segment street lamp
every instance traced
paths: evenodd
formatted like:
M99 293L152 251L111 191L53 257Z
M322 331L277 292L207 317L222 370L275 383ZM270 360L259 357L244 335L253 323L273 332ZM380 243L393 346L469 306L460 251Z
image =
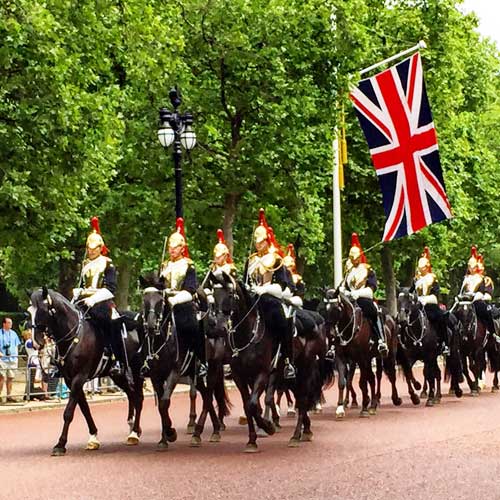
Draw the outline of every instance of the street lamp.
M192 130L193 118L192 114L187 112L182 114L178 112L177 108L181 105L182 101L179 90L175 87L170 90L169 95L174 110L170 111L165 108L160 108L159 113L159 121L158 138L162 146L167 150L173 143L173 153L175 176L176 212L176 218L183 217L182 196L182 177L181 162L182 150L181 145L187 150L193 149L196 144L196 133Z

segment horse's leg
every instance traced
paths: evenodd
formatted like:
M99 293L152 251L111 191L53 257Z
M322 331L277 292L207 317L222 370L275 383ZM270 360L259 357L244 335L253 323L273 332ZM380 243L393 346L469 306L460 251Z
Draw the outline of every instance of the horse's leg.
M383 360L383 366L391 384L391 397L392 401L395 406L400 406L402 403L402 401L398 394L396 383L396 365L395 360L393 356L389 356Z
M434 403L438 404L441 403L442 394L441 393L441 371L438 364L436 358L435 369L436 393L435 394Z
M277 372L275 372L269 377L269 381L266 389L265 402L266 409L265 418L269 420L269 411L277 433L281 430L279 414L278 414L274 397L276 392ZM263 436L259 434L259 438Z
M179 374L176 369L171 371L164 384L164 390L162 398L160 402L162 405L165 418L165 426L163 432L162 438L169 442L175 442L177 439L177 434L176 429L172 427L172 421L169 414L169 410L171 402L171 397L179 379Z
M61 456L65 454L69 427L73 419L76 406L78 403L81 397L85 398L83 391L83 385L86 379L82 376L80 377L75 377L71 383L71 389L68 401L63 415L64 421L62 432L57 443L52 450L52 456Z
M383 362L380 356L377 356L376 361L376 387L375 398L377 402L378 405L380 405L381 397L381 382L383 371Z
M346 366L345 362L340 358L342 357L337 357L338 385L338 399L336 413L336 418L341 419L345 417L344 398L344 391L346 387Z
M87 423L89 432L89 439L87 443L86 450L96 450L100 448L100 443L97 437L97 428L93 419L84 391L82 389L80 396L78 400L78 404Z
M367 377L370 389L370 395L371 399L370 404L368 411L370 415L375 415L378 404L378 400L376 392L376 377L372 370L371 361L366 365L367 373Z
M168 441L164 437L166 434L167 424L166 419L165 408L163 402L163 396L165 388L164 385L164 380L161 379L163 378L151 376L152 384L157 397L157 402L158 412L160 416L162 429L161 434L161 438L157 446L159 451L163 451L168 449Z
M370 400L368 393L368 376L367 372L368 370L366 366L366 362L362 362L364 363L359 363L360 373L359 385L362 392L362 409L360 413L360 417L369 417L368 407ZM368 365L370 362L368 360Z
M432 360L428 359L424 359L424 383L427 385L428 389L426 405L429 407L434 406L434 368Z
M299 446L301 438L302 433L303 421L303 416L304 412L302 404L298 403L296 398L297 414L297 421L295 429L293 434L289 441L288 446L294 448Z
M285 391L285 393L287 401L287 416L293 416L296 414L295 405L290 392L287 388Z
M197 418L196 409L196 402L197 392L195 384L193 380L191 380L190 387L189 395L190 399L190 404L189 421L187 427L186 434L193 434L196 423L196 416Z
M471 395L474 390L474 382L471 377L470 374L472 370L471 366L472 362L470 357L464 353L462 356L463 370L467 383L471 392Z
M256 378L253 387L252 393L249 402L249 407L250 413L253 417L258 427L264 430L269 435L273 435L275 432L274 424L270 421L263 418L261 412L259 402L261 396L264 391L269 380L268 374L260 373ZM274 387L273 389L273 395L274 393Z
M303 431L301 439L301 441L305 441L308 442L312 441L313 434L311 428L311 420L309 416L307 411L305 411L303 417Z
M201 444L201 435L204 429L205 423L210 410L207 401L210 396L211 399L211 396L203 380L204 379L197 379L197 390L201 393L203 403L201 412L193 432L190 444L191 447L199 447ZM207 383L208 381L208 375L207 377Z
M353 385L353 381L356 367L356 363L352 362L349 366L348 371L347 385L348 393L346 396L347 405L349 400L349 393L352 401L350 407L353 408L358 408L357 395Z
M250 395L248 386L246 382L243 382L241 378L237 372L233 368L232 372L234 381L240 393L247 422L249 437L246 447L244 451L247 453L253 453L258 451L257 441L257 435L253 419L250 413L249 407Z

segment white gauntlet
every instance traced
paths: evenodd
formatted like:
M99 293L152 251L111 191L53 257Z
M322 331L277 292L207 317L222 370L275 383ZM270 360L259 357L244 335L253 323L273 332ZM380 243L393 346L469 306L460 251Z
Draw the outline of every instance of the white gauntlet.
M114 298L114 296L110 290L106 288L102 288L97 290L94 294L84 300L85 305L92 308L96 304L104 301L109 300Z
M168 301L172 308L173 306L180 304L187 303L191 301L192 301L192 294L185 290L180 290L177 294L173 296L168 298Z
M423 305L432 304L438 304L437 298L435 295L431 294L431 295L422 296L418 297L418 301Z
M283 297L283 292L280 285L276 284L269 283L264 285L256 287L256 293L259 295L268 294L280 299Z

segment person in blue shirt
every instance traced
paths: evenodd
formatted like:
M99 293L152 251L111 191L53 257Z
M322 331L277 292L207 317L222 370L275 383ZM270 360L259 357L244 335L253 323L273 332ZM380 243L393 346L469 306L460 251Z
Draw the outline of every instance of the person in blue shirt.
M12 318L5 317L2 323L2 328L0 331L0 398L3 391L4 381L6 379L7 402L14 402L15 400L11 397L13 381L18 365L18 349L20 342L18 335L12 328Z

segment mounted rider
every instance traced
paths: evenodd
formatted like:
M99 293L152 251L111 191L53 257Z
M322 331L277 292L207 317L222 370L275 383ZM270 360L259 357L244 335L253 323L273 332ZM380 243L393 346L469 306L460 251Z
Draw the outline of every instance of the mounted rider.
M500 343L500 339L496 334L495 324L493 319L497 314L496 310L490 303L492 298L494 287L492 279L484 274L484 260L482 255L478 255L476 246L472 246L469 260L467 266L467 272L464 278L459 295L460 300L468 300L472 302L477 316L483 323L487 329L495 338Z
M209 269L216 275L221 272L223 272L229 276L236 278L236 268L234 264L233 260L228 247L225 241L224 234L222 229L218 229L217 232L218 243L214 246L213 253L213 261Z
M244 273L244 281L251 291L260 297L260 310L267 328L278 336L281 346L285 365L284 374L284 379L294 379L296 374L295 368L292 362L293 357L292 344L293 331L284 310L285 300L293 297L292 291L294 287L290 274L283 263L283 254L274 236L272 228L268 226L263 208L259 212L259 224L255 230L253 235L256 251L247 260Z
M81 307L83 305L88 308L87 313L96 326L104 335L105 340L114 355L116 362L112 368L112 374L124 375L129 385L133 388L133 377L128 363L124 339L126 335L123 320L117 310L113 300L117 285L117 278L116 269L108 255L108 250L101 235L98 217L93 217L91 221L92 231L86 239L86 257L83 262L79 288L74 288L72 301Z
M417 294L418 301L423 307L426 314L431 324L435 327L439 341L442 347L442 355L449 355L447 315L438 305L438 299L440 292L440 287L436 276L432 271L430 249L426 246L418 261L416 272L412 286L410 288L410 292Z
M385 339L381 313L374 302L373 295L377 288L377 280L375 272L367 262L365 255L360 244L357 233L352 233L351 240L351 246L345 268L345 277L343 283L339 289L343 294L351 298L361 309L364 315L369 321L372 327L372 332L377 343L378 350L383 357L388 354L388 348Z
M205 376L207 372L205 361L205 345L204 336L197 319L195 306L193 302L198 286L197 276L193 261L189 257L189 252L186 242L183 218L179 217L176 222L176 230L169 236L168 244L169 259L161 264L159 286L167 298L164 315L172 314L179 336L188 344L188 349L194 353L199 362L198 376Z

